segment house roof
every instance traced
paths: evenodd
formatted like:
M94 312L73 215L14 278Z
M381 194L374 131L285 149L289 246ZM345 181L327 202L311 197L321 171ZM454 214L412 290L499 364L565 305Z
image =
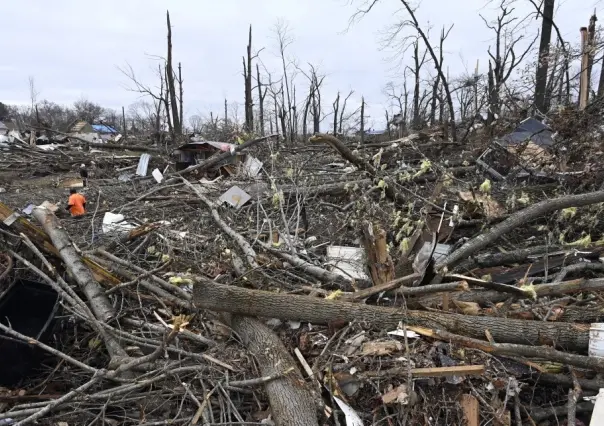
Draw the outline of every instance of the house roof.
M512 132L501 138L501 142L505 145L517 145L529 140L539 146L550 146L554 144L552 136L553 132L550 128L541 122L533 118L528 118L520 123L518 127Z
M102 133L118 133L118 131L112 127L104 124L93 124L92 127L95 132Z
M88 124L86 121L82 120L78 120L69 127L68 132L71 133L78 133Z
M386 130L379 130L372 129L365 131L365 134L368 135L381 135L386 133Z
M226 143L222 142L204 141L199 141L195 142L191 142L183 145L177 148L176 150L194 149L198 149L203 148L209 146L227 152L229 151L232 152L235 150L236 146L235 144Z

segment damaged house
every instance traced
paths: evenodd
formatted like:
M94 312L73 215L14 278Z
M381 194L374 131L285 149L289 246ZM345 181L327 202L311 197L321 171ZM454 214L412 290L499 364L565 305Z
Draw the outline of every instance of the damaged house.
M114 128L105 124L101 123L99 124L95 124L91 125L93 131L100 135L100 139L104 142L117 138L119 132Z
M172 153L176 158L176 170L183 170L190 166L198 164L206 160L217 152L234 152L236 145L227 143L208 141L195 140L178 147ZM244 162L246 157L244 153L238 153L217 165L217 168L229 174L235 174L238 165Z
M491 144L475 162L480 166L496 180L502 180L514 177L523 178L530 176L546 177L545 170L551 162L553 153L554 139L553 131L545 124L533 118L528 118L523 121L511 132L495 140Z
M72 124L68 126L67 133L71 136L77 137L81 139L91 142L100 142L101 137L93 128L91 124L83 120L75 120Z

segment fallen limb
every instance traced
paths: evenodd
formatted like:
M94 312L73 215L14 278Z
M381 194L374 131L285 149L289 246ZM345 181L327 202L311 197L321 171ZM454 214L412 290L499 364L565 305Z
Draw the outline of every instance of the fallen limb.
M570 207L579 207L597 203L604 202L604 191L598 191L584 194L565 196L553 199L542 201L515 213L504 221L494 226L484 233L474 238L467 242L460 248L452 253L442 260L436 265L436 269L440 270L453 267L460 261L469 257L478 251L484 248L505 234L510 232L517 227L535 219L549 212Z
M533 357L589 369L600 372L604 372L604 358L592 357L567 353L549 347L541 346L533 346L505 343L491 343L468 337L458 335L441 330L424 328L424 327L409 326L408 329L424 336L454 343L498 355L526 357Z
M561 283L568 274L577 272L586 271L594 271L599 272L604 271L604 263L591 263L583 262L579 263L570 265L563 267L553 281L552 284L557 284Z
M445 277L452 278L458 280L464 280L470 284L504 293L516 295L522 297L531 297L532 295L531 291L521 288L510 285L497 283L493 282L457 274L450 274Z
M184 184L193 191L206 206L210 209L212 217L217 224L223 231L225 233L235 241L243 252L249 265L254 269L260 267L256 261L256 253L252 247L245 238L231 228L227 223L223 221L218 212L214 207L213 203L187 180L181 177Z
M578 293L588 291L600 291L604 289L604 278L597 278L595 279L579 279L567 281L556 284L540 284L527 288L525 297L529 297L532 291L538 297L543 297L557 295ZM465 292L449 293L450 300L469 302L476 302L482 305L490 303L497 303L505 301L510 295L496 291L473 291L471 292ZM425 296L414 300L412 302L427 307L432 306L439 303L442 298L441 294Z
M278 257L282 258L293 266L326 283L331 283L349 286L352 280L348 280L340 275L314 265L306 261L295 255L270 247L270 245L257 241L257 244L261 245L264 249Z
M541 421L546 419L550 417L563 417L567 415L567 406L566 405L562 406L541 408L535 408L531 409L530 413L531 417L534 421ZM582 402L576 404L576 413L583 413L592 412L594 409L594 404L590 402Z
M565 375L559 374L540 374L534 381L559 386L563 386L568 388L572 388L574 386L574 382L572 378ZM604 388L604 380L596 378L594 379L586 379L578 378L578 381L581 387L586 390L599 391L600 388Z
M73 278L78 284L86 296L96 317L100 320L106 322L115 316L114 310L109 300L104 293L103 289L95 280L90 271L83 262L80 256L76 251L68 236L63 229L55 215L46 208L37 207L33 209L32 214L45 230Z
M395 329L401 321L434 329L444 329L478 338L484 338L484 330L489 329L495 341L536 345L545 343L569 349L584 350L588 347L589 326L563 323L548 323L541 321L533 321L417 311L405 311L397 309L295 295L279 294L266 291L252 290L214 283L209 280L195 283L193 299L195 306L206 309L233 313L241 315L278 318L284 320L307 321L316 324L325 324L336 321L367 323L369 327L381 330L390 328Z
M364 299L376 294L386 291L390 291L398 288L406 284L411 283L419 278L419 274L412 274L407 276L392 280L383 284L374 286L369 288L358 291L345 296L341 299L345 300L356 301Z

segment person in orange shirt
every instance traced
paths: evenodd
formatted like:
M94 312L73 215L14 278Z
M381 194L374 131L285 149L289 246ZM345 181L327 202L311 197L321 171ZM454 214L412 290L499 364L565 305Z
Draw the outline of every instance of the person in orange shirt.
M85 208L86 206L86 200L84 196L78 193L75 188L70 188L70 196L68 201L67 210L70 211L72 217L79 217L83 216L86 212Z

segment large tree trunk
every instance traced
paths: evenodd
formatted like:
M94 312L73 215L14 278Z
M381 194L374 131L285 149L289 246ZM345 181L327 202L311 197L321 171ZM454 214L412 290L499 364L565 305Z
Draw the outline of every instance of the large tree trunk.
M172 114L172 122L175 135L182 135L182 123L180 123L176 91L173 65L172 64L172 37L169 11L167 11L167 50L166 73L167 84Z
M535 97L535 107L539 112L544 113L546 112L546 102L545 102L547 82L549 51L553 22L554 4L555 0L544 0L544 8L543 13L541 35L537 68L536 74Z
M96 318L102 322L107 322L115 317L115 312L103 289L94 278L90 270L84 263L74 247L68 236L64 231L55 215L46 208L35 207L32 214L35 218L42 226L45 232L47 233L72 277L78 284L90 304L91 309ZM106 333L103 333L103 339L114 362L127 358L127 354L121 347L117 341Z
M265 291L251 290L209 282L199 282L194 287L194 304L200 308L228 312L240 315L278 318L284 320L306 321L316 324L326 324L337 321L365 323L372 328L381 330L396 329L401 321L405 321L409 324L435 329L441 329L478 339L485 339L485 330L489 330L495 342L536 345L549 344L569 350L587 350L589 338L589 326L564 323L549 323L541 321L533 321L438 313L397 309L302 296L281 294Z
M316 406L312 395L307 388L304 380L294 360L278 337L262 323L254 319L234 315L229 324L235 333L241 337L243 343L255 357L262 377L283 374L283 377L267 382L266 387L274 422L278 426L309 426L318 425Z
M252 27L250 24L249 31L249 35L247 49L247 59L247 67L244 59L244 63L245 93L245 126L247 132L252 132L254 128L253 123L253 109L252 86Z

